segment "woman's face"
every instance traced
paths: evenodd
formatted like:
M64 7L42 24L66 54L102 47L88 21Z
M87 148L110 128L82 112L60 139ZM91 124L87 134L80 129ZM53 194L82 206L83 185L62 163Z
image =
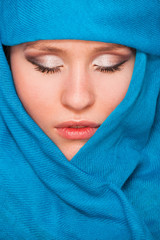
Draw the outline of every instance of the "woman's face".
M32 118L48 136L61 150L68 160L70 160L96 131L98 128L123 99L127 91L131 80L135 59L135 54L131 49L124 46L115 44L100 42L76 40L40 40L42 41L31 42L18 45L11 47L11 53L10 58L13 77L17 93L25 109Z

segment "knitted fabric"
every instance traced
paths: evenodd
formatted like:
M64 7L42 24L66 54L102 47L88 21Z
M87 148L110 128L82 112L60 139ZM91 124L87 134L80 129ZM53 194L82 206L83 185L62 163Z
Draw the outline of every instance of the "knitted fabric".
M0 7L0 239L19 240L40 240L107 240L143 240L160 239L160 93L160 0L154 0L109 0L70 0L66 1L56 0L0 0ZM69 162L61 151L30 117L25 110L15 90L12 75L2 45L7 45L11 46L26 42L44 39L50 40L59 39L77 39L122 44L136 49L136 58L130 86L124 99L103 123L93 136Z

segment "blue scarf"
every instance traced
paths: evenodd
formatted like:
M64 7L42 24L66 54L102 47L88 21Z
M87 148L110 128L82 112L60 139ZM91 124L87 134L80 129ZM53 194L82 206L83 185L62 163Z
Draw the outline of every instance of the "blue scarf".
M156 0L126 0L122 1L116 0L70 0L66 1L56 0L36 0L30 1L22 0L0 0L0 7L0 239L19 240L26 239L63 240L143 240L160 239L160 93L160 2ZM136 59L132 79L127 93L124 99L108 117L94 135L79 151L69 162L58 148L31 118L25 110L16 93L10 69L3 50L2 45L7 45L11 46L30 41L42 40L45 39L75 39L107 42L125 45L136 49Z

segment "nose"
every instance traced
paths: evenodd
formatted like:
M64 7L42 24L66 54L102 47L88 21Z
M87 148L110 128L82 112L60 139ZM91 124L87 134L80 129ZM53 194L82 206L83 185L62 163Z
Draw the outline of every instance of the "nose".
M78 64L72 68L74 69L68 73L68 76L64 83L63 90L61 98L61 103L67 108L73 111L81 111L86 109L90 107L94 104L95 100L95 96L93 87L91 83L91 80L88 73L87 72L83 66L82 68L82 64Z

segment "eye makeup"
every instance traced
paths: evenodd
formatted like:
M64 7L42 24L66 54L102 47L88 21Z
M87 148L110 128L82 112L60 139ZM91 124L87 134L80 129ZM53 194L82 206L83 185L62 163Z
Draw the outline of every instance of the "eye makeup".
M101 72L112 72L110 73L117 71L119 71L123 68L121 68L124 64L126 62L129 60L130 56L119 56L119 55L117 56L113 54L114 55L110 54L103 54L95 58L92 64L94 65L92 66L96 66L96 69L94 70L97 70Z
M92 66L95 67L95 71L97 71L105 73L112 73L116 71L120 71L122 69L121 66L126 62L129 60L130 56L126 56L122 55L123 56L112 54L102 54L98 56L94 58L94 59L92 62ZM55 55L46 55L34 56L26 55L25 57L27 61L36 66L34 69L43 73L48 73L52 74L54 73L61 72L61 68L65 65L64 64L63 60L59 57Z
M60 72L60 68L63 67L63 61L58 57L54 55L46 55L44 56L35 57L31 56L26 56L24 57L28 60L27 61L36 66L35 69L37 71L39 71L43 73L48 73L46 74L51 73L51 74L53 73Z
M26 59L33 64L41 65L42 66L47 68L51 68L63 65L64 64L62 60L62 59L57 56L53 55L46 55L44 56L40 56L36 57L30 56L26 56Z
M98 67L94 70L102 72L106 73L104 72L108 72L112 73L113 72L122 70L122 68L121 67L125 64L123 63L127 62L127 60L123 60L125 61L119 63L112 66L96 66Z

